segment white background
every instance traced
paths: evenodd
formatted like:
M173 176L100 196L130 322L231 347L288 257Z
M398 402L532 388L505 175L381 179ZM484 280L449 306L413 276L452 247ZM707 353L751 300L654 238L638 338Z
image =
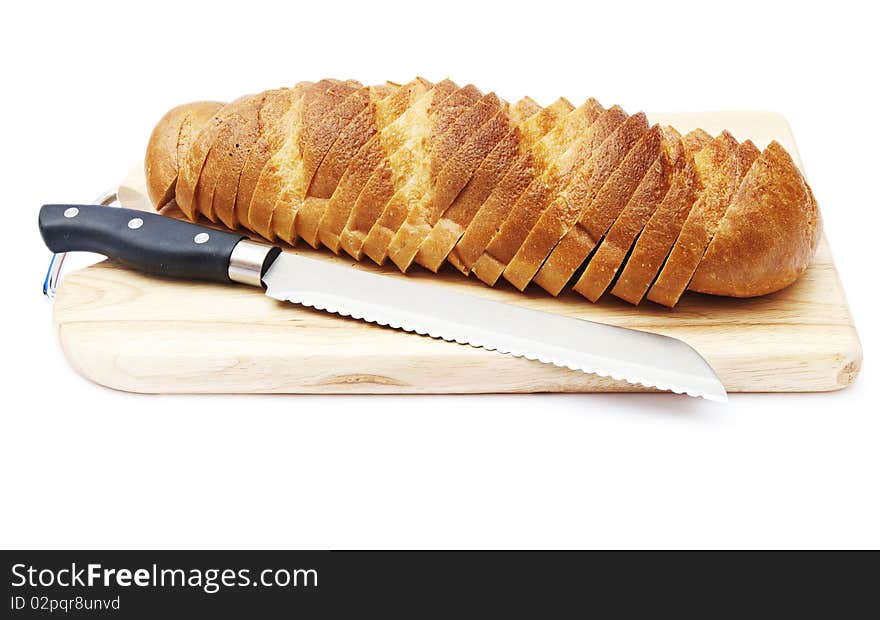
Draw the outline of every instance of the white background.
M3 59L2 134L3 222L3 402L0 426L0 546L7 547L706 547L880 547L880 418L875 385L878 177L877 15L863 3L832 2L819 11L810 3L672 3L442 2L384 5L378 2L263 3L251 0L232 3L73 3L5 9L0 44ZM35 215L41 203L87 201L119 180L141 153L154 122L171 106L194 99L231 99L241 94L323 77L405 81L416 75L475 84L513 101L526 93L546 104L561 94L576 102L591 96L629 110L773 109L791 121L862 339L866 360L857 384L841 393L808 395L735 395L727 408L665 395L567 395L448 397L170 397L127 395L79 379L62 358L39 287L49 255L38 237Z

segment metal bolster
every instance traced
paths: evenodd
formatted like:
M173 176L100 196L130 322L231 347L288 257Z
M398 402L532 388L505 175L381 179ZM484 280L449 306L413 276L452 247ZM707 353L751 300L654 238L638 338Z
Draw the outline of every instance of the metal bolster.
M262 288L262 276L272 260L277 256L279 248L243 239L236 244L230 256L228 271L229 280Z

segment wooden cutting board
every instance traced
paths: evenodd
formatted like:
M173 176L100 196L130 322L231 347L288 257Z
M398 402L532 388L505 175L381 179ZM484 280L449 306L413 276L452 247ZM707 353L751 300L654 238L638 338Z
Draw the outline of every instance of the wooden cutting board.
M128 391L155 393L455 393L637 391L642 388L588 374L384 328L271 300L251 287L180 282L147 277L104 262L67 275L60 287L53 312L59 339L68 360L80 374L100 384ZM861 347L827 243L823 238L813 265L796 284L776 294L748 300L725 299L688 293L674 311L647 302L635 308L608 295L595 305L570 291L554 299L533 285L523 294L503 283L493 290L447 266L438 276L419 269L404 277L393 266L381 268L324 252L298 248L292 251L362 269L415 280L546 311L675 336L694 346L711 363L729 392L837 390L852 383L861 365ZM739 139L751 138L760 148L775 138L800 162L788 124L778 115L762 112L726 112L718 113L653 115L652 120L672 124L683 132L699 126L714 134L726 127ZM123 206L150 210L140 169L119 188Z

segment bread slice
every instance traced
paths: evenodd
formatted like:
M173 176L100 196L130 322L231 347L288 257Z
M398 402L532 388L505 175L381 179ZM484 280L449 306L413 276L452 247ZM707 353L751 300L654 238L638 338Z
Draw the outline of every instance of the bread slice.
M508 279L522 291L535 275L546 258L560 240L575 223L581 212L582 203L568 200L568 195L579 196L579 200L587 200L598 190L590 182L595 166L592 155L627 119L628 115L618 106L614 106L604 112L590 128L587 145L589 155L569 183L562 188L531 230L523 243L510 263L511 268Z
M624 262L635 240L662 201L669 188L671 178L677 162L684 160L684 149L679 132L670 127L663 127L659 153L646 172L626 205L610 228L587 264L585 269L573 288L593 302L597 301L609 286Z
M360 151L377 133L377 108L383 102L391 101L391 97L400 98L401 86L388 83L380 86L369 87L366 106L348 123L334 143L315 175L310 188L308 202L320 210L320 214L316 219L316 244L322 244L332 248L334 243L338 253L338 233L331 232L333 215L330 210L331 199L344 177L348 168ZM346 222L341 220L342 215L336 212L340 219L339 231Z
M333 137L326 154L312 177L305 199L298 212L295 224L298 236L313 247L318 248L318 230L328 202L344 169L336 159L341 151L333 149L337 142L343 135L348 127L370 104L372 87L363 87L350 94L345 100L328 113L322 121L325 135ZM320 183L316 183L320 171L325 168L339 170L339 176L329 180L326 173L321 176ZM348 151L350 155L345 162L346 167L355 151ZM392 91L388 88L383 88L383 97Z
M219 132L211 151L219 156L217 178L212 195L211 204L208 208L228 229L238 229L238 221L234 211L235 200L241 172L252 148L258 137L258 115L265 98L265 92L245 99Z
M522 245L532 228L555 197L556 192L567 184L589 157L594 144L590 128L605 110L596 100L590 99L569 115L534 147L536 161L543 162L534 179L519 197L502 225L474 267L474 273L486 284L493 285ZM517 274L514 269L510 275L515 282Z
M509 117L509 131L492 149L472 175L465 186L442 216L420 247L415 260L421 265L434 272L438 270L463 234L479 207L503 175L506 167L516 159L519 149L520 141L526 139L523 134L526 129L525 125L529 119L543 112L542 108L529 97L525 97L511 107ZM492 122L502 122L503 112L499 112Z
M689 214L663 268L647 295L649 300L671 307L676 305L695 272L734 194L750 167L761 153L749 140L732 148L735 141L727 132L717 139L718 147L705 149L696 155L695 161L703 189L693 208ZM721 161L721 156L732 149L731 153Z
M235 108L237 100L223 106L213 114L209 121L200 128L184 158L179 161L178 178L175 189L175 201L182 212L191 220L196 220L201 212L197 192L198 186L206 160L219 130L227 120L229 115Z
M253 106L254 96L249 95L239 98L226 106L223 123L218 125L207 154L196 187L196 202L198 206L198 211L210 221L224 224L214 211L214 193L224 171L224 166L229 158L227 147L238 127L243 123L243 119L247 114L246 109Z
M633 149L648 130L647 119L642 112L628 118L597 148L577 179L570 184L559 202L567 204L568 213L576 212L573 218L569 216L561 218L567 224L572 218L575 222L552 250L535 276L534 281L553 295L557 295L580 266L625 205L641 177L635 179L632 171L635 164L644 160L647 149Z
M486 108L480 103L484 98L478 89L471 84L437 105L433 113L434 124L428 143L417 146L414 151L420 164L414 167L410 174L392 169L390 185L377 202L380 206L378 216L365 237L361 251L379 264L383 264L388 254L388 249L394 236L411 210L423 208L423 203L430 194L437 174L438 162L452 159L460 142L455 138L461 138L463 133L468 134L475 128L465 121L472 118L475 112ZM388 160L393 165L393 157ZM404 155L404 161L409 159Z
M279 204L290 213L289 229L285 233L279 232L280 237L290 241L298 238L296 225L300 209L305 201L310 184L315 172L320 165L338 134L337 125L325 122L327 115L350 95L363 86L354 80L332 84L327 90L311 99L303 109L302 124L299 147L300 159L292 164L287 178L287 182L281 193Z
M313 106L325 96L327 92L339 86L341 82L333 80L319 82L313 87L304 91L299 126L292 131L291 138L282 147L278 154L278 185L275 191L277 197L272 213L271 224L274 234L291 245L296 242L295 220L298 209L304 199L315 164L311 152L314 148L314 131L316 120L322 116L323 105L316 112ZM310 119L306 121L306 115L311 115Z
M699 129L688 133L681 141L681 157L673 159L668 191L640 234L625 265L612 290L612 294L633 304L638 305L661 268L682 227L696 199L700 186L694 167L694 155L712 141L712 137L703 130Z
M503 179L495 187L478 212L471 225L459 244L462 258L466 261L469 271L473 271L482 281L494 283L495 279L489 277L490 270L497 265L497 261L486 251L488 247L496 238L510 216L519 198L544 171L554 149L571 137L575 132L566 132L567 126L580 127L588 109L583 106L561 114L551 129L519 157L509 168ZM565 101L563 107L569 102Z
M385 160L386 154L379 134L395 122L411 105L420 99L432 88L433 84L421 78L416 78L385 98L377 102L366 120L374 124L367 132L372 134L350 161L328 203L326 212L319 227L319 236L323 244L334 252L338 254L341 248L341 237L358 197L376 169Z
M593 173L596 169L595 154L628 118L627 114L619 107L615 106L602 113L591 127L580 148L582 152L577 161L577 166L551 198L550 203L536 223L530 229L526 238L504 271L504 277L520 290L524 290L561 237L568 231L575 222L580 209L572 209L567 199L569 196L578 197L578 205L591 198L595 190L591 189Z
M309 83L301 83L292 89L284 88L266 91L262 104L257 113L257 138L254 142L247 157L241 173L235 198L234 211L236 219L240 224L250 229L249 210L254 193L261 173L271 155L266 135L273 133L288 110L294 98L294 93L305 87Z
M510 125L509 105L498 98L493 92L482 98L473 108L463 115L443 137L440 157L432 159L431 178L428 192L410 204L405 221L399 226L387 249L387 255L404 273L416 258L419 248L437 222L467 183L477 168L502 137L508 132ZM446 151L454 153L449 158L442 156Z
M503 222L514 202L530 181L529 165L532 147L557 125L574 107L568 100L561 98L533 116L500 144L483 163L473 179L452 205L449 212L473 213L461 236L448 255L449 262L467 276L472 267Z
M380 134L386 157L375 171L356 202L342 235L342 247L352 256L359 260L365 252L378 263L383 262L390 235L383 235L397 211L392 208L389 213L389 203L403 187L422 187L429 179L433 152L442 147L442 137L457 117L476 103L480 96L479 90L471 84L461 89L449 80L444 80L408 109L395 123Z
M790 156L781 145L773 141L754 162L733 197L687 289L704 293L740 297L750 297L775 292L793 283L808 267L815 252L821 235L820 214L810 188Z
M174 107L160 119L150 136L144 161L148 195L157 210L161 208L174 199L180 164L187 155L192 141L201 129L224 104L217 102L196 102Z
M281 93L276 104L269 111L264 104L265 118L263 134L268 157L260 173L248 207L247 220L249 229L270 240L274 240L277 236L274 226L274 209L284 181L283 175L287 160L297 156L302 114L306 104L305 95L314 89L326 90L330 83L303 83L289 91Z

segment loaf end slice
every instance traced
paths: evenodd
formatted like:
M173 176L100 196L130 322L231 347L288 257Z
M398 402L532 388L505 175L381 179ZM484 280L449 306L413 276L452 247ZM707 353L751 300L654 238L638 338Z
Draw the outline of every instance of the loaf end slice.
M736 297L751 297L775 292L792 284L809 266L821 236L821 221L817 204L809 186L786 150L775 141L767 147L749 170L737 191L689 285L689 290L716 295Z
M203 101L190 103L175 107L162 117L151 134L145 155L144 166L148 195L154 207L158 210L174 199L181 157L187 152L195 136L210 119L225 104Z

